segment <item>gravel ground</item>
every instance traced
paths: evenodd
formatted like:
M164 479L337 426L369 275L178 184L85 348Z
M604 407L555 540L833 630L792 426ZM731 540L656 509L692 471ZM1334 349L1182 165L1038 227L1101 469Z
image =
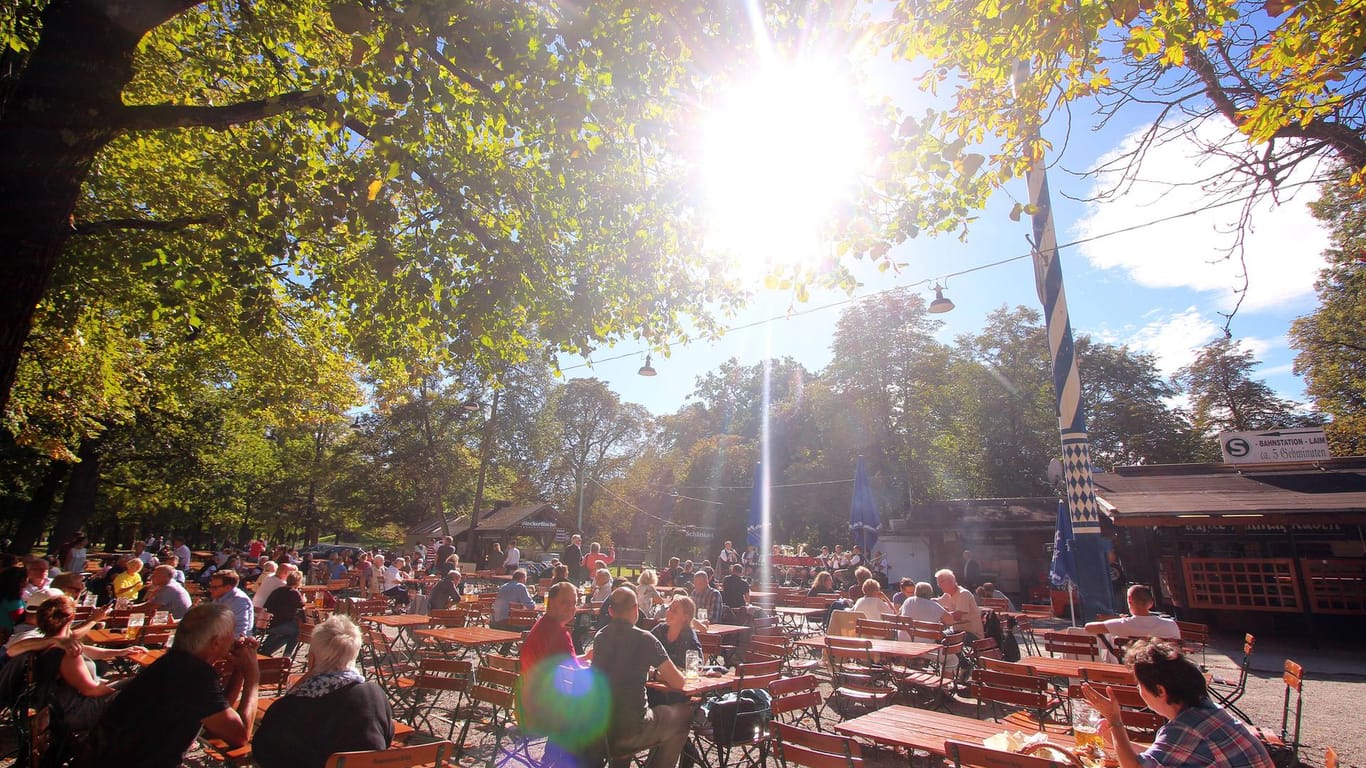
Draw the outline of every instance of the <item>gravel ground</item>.
M1257 725L1278 731L1285 688L1279 674L1286 657L1303 664L1305 673L1301 760L1306 766L1322 768L1325 747L1332 746L1338 751L1340 766L1366 767L1366 680L1366 654L1359 645L1341 644L1313 649L1303 641L1261 639L1254 655L1247 691L1240 704ZM1216 636L1204 660L1211 672L1234 675L1241 658L1241 637ZM461 764L467 766L483 765L490 757L492 737L477 724L471 731L467 752ZM869 768L905 768L905 755L876 751L867 755ZM0 736L0 754L13 752L13 735L8 727ZM951 708L954 713L972 717L975 707L970 701L960 701ZM196 767L215 765L193 750L185 764ZM432 735L419 733L413 743L431 739ZM0 759L0 767L12 765L13 760Z

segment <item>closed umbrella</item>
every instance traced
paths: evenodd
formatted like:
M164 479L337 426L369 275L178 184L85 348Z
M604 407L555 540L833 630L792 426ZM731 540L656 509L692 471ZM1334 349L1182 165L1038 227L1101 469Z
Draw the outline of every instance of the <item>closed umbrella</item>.
M761 548L764 525L763 511L764 479L761 462L756 464L747 522L747 544Z
M1072 614L1072 622L1075 626L1075 607L1072 603L1072 588L1077 582L1076 569L1072 549L1074 538L1070 517L1066 503L1060 499L1057 512L1053 553L1049 573L1051 586L1067 590L1069 604Z
M859 456L857 460L849 525L853 543L862 548L865 556L870 559L878 540L878 532L880 521L863 457Z

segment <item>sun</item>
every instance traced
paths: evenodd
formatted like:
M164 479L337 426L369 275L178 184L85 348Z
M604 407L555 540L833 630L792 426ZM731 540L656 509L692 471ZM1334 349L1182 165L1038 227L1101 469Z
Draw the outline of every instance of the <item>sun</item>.
M813 262L827 253L826 229L838 204L847 199L859 177L866 171L866 130L850 69L834 61L810 58L786 62L774 62L729 92L708 115L702 131L702 169L708 249L724 254L741 277L751 278Z

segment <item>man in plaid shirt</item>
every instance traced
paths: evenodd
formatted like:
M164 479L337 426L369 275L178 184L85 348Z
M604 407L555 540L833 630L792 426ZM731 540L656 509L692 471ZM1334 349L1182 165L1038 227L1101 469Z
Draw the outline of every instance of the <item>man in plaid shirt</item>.
M1257 736L1243 723L1209 701L1204 674L1174 644L1150 640L1140 640L1131 646L1126 656L1134 670L1141 696L1150 709L1169 720L1159 730L1151 747L1141 753L1131 744L1124 728L1113 724L1121 723L1120 706L1108 689L1103 693L1091 684L1084 685L1083 692L1086 698L1103 716L1121 768L1191 768L1213 766L1224 768L1274 768L1272 758Z
M700 618L705 610L708 621L718 623L724 623L723 611L726 611L721 591L711 586L708 574L704 571L697 571L693 576L693 589L690 596L696 604L697 614Z

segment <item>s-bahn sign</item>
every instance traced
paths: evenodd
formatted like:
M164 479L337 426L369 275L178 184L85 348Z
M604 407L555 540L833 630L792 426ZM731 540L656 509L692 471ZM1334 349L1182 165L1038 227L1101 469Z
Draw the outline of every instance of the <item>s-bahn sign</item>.
M1219 440L1224 462L1232 464L1251 464L1276 462L1321 460L1331 458L1327 441L1323 429L1318 427L1280 429L1255 432L1236 432L1220 433Z

